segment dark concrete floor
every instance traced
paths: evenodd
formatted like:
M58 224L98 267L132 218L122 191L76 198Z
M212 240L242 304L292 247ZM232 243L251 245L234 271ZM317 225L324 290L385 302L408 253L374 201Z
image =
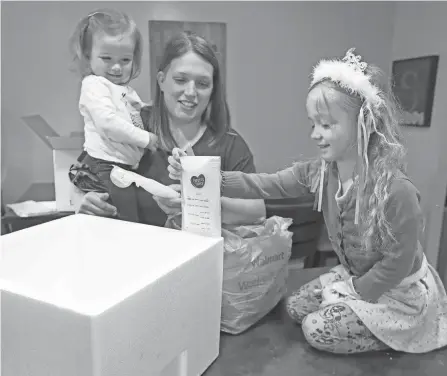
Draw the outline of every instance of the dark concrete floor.
M300 327L293 322L286 313L282 302L275 309L255 326L242 334L237 336L222 334L220 355L213 365L208 369L204 376L340 376L447 376L447 348L425 354L408 354L391 351L378 352L350 355L338 355L325 353L311 348L305 340ZM319 275L323 271L306 269L291 271L288 285L294 289Z

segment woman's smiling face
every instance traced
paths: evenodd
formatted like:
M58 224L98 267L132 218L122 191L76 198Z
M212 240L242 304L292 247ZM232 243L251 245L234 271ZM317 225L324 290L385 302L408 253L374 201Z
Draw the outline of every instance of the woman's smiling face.
M167 71L158 73L157 77L160 88L163 93L165 105L171 118L178 120L189 122L200 119L208 106L213 92L213 66L194 52L188 52L180 57L172 60Z

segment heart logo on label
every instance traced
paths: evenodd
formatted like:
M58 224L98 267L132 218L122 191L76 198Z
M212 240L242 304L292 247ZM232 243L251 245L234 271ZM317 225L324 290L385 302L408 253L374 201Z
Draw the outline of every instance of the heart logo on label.
M191 182L194 187L199 188L203 188L205 184L205 176L202 174L198 175L200 176L192 176L191 178Z

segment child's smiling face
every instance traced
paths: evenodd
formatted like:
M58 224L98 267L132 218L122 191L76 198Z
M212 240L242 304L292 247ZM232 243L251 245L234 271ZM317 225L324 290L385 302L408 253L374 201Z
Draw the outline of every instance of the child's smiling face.
M306 108L312 128L311 138L316 142L321 154L321 157L328 162L333 161L347 160L356 159L357 147L357 121L358 111L354 108L345 105L347 95L340 91L322 84L318 84L309 92L306 103Z
M132 73L134 51L135 47L135 43L131 35L113 36L109 36L104 33L97 33L93 38L93 42L90 60L90 63L92 71L95 75L107 78L111 82L119 85L126 84L130 81Z

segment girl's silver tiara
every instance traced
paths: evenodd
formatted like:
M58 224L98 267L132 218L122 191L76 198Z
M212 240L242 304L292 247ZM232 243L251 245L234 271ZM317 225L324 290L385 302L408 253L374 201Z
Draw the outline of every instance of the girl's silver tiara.
M361 56L354 54L354 48L350 48L341 60L334 59L332 60L321 60L315 67L312 74L311 87L322 81L327 80L333 81L351 93L356 93L369 103L374 107L381 103L381 99L379 95L380 89L370 82L371 77L367 74L366 70L368 66L366 62L361 62Z
M361 61L361 56L359 55L355 56L357 55L354 54L355 48L350 48L346 53L344 58L341 60L343 61L347 64L353 69L357 71L364 72L366 72L365 71L367 67L367 63Z

